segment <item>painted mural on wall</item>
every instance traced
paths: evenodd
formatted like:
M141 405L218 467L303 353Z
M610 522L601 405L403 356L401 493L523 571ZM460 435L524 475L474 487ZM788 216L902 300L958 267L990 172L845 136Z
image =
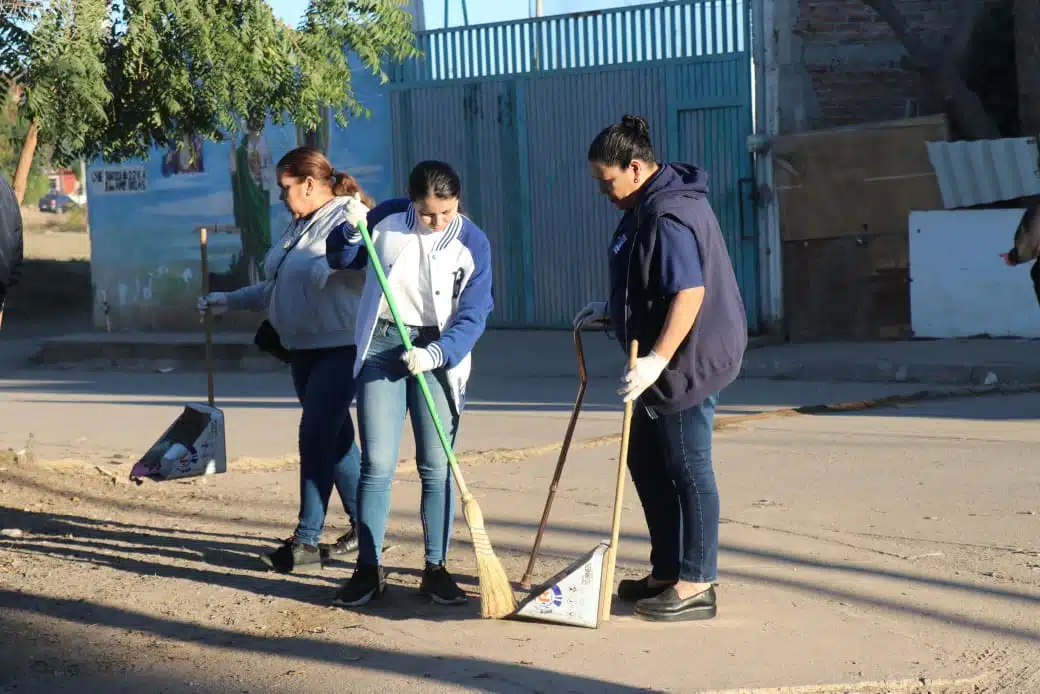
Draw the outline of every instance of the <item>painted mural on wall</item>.
M167 150L154 150L149 158L110 165L99 163L89 167L87 191L92 250L92 274L95 296L95 326L111 330L155 330L198 329L198 317L193 306L201 289L199 229L205 226L209 232L210 284L214 290L230 291L261 279L264 255L291 222L291 216L280 200L274 165L283 154L300 145L311 145L325 152L336 168L350 173L377 201L392 196L392 181L389 101L386 88L358 66L355 75L356 96L371 112L371 116L340 127L327 112L320 127L311 133L291 123L279 127L270 123L261 131L243 131L221 143L189 137ZM256 316L232 316L226 323L255 327Z

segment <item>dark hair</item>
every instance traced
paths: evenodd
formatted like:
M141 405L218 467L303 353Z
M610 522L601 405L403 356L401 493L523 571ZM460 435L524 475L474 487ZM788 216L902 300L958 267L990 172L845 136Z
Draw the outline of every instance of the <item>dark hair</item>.
M334 195L339 196L349 196L359 192L362 203L371 209L376 206L375 201L365 192L355 178L344 172L338 172L320 150L312 147L303 146L294 149L285 154L279 161L276 168L279 173L283 173L298 178L312 177L317 181L326 181L331 188Z
M411 171L408 182L408 197L414 202L431 196L441 199L451 199L458 198L461 193L461 181L459 176L451 166L443 161L428 160L419 163Z
M609 166L628 167L634 159L653 164L657 163L651 140L648 121L641 116L625 115L620 122L609 126L600 132L589 147L588 160Z

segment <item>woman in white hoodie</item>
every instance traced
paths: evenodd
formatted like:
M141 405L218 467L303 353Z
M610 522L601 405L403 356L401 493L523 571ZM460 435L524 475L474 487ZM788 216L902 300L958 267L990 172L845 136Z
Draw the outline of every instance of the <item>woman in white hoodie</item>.
M290 363L294 386L303 409L299 431L300 473L300 513L296 531L278 549L262 557L269 567L285 574L302 565L321 563L326 552L341 554L357 549L357 498L360 475L360 455L349 410L356 390L353 368L357 352L354 335L360 298L364 285L364 271L331 272L326 259L326 238L341 225L356 225L374 205L351 176L334 170L327 158L315 148L301 147L288 152L275 166L282 199L295 219L267 253L263 266L265 280L229 293L215 292L199 299L199 310L220 314L230 310L267 311L268 320L258 332L257 345ZM330 546L318 547L333 486L337 488L353 529Z
M409 177L407 198L386 200L367 215L373 247L385 269L391 294L415 349L406 350L374 272L368 273L357 324L358 358L354 368L358 381L358 415L362 452L362 473L359 491L359 547L355 572L333 600L338 606L357 607L382 596L387 584L380 562L390 508L392 483L398 463L399 446L407 414L411 419L421 491L420 515L425 543L425 563L419 593L439 605L465 604L467 597L445 566L454 520L454 494L448 459L421 393L418 378L425 379L450 443L454 444L465 403L465 393L471 369L471 353L483 333L493 308L491 248L485 232L460 213L461 179L449 164L437 160L417 163ZM365 267L369 259L358 229L346 225L333 232L327 243L329 266L342 272Z

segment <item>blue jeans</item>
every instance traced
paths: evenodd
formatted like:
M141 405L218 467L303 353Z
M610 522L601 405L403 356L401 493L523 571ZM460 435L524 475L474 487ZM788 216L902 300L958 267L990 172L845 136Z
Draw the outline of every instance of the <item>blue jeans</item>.
M350 408L357 388L352 374L357 347L348 346L328 349L292 351L291 372L296 393L303 407L299 430L300 474L300 501L299 522L294 535L301 543L316 545L323 531L330 497L335 485L352 526L357 522L357 497L360 478L360 452L357 447Z
M377 323L376 331L358 379L358 417L362 451L361 480L359 491L359 545L358 564L379 565L391 503L391 485L397 465L406 412L410 415L416 446L417 467L421 481L421 501L420 512L425 542L425 559L428 564L443 564L447 553L454 521L454 492L448 460L416 378L410 376L401 359L405 349L395 326L382 320ZM450 404L450 393L443 368L419 375L425 378L449 442L454 446L459 421ZM411 328L409 338L415 346L423 346L436 338L436 329Z
M720 503L712 461L712 434L718 394L707 397L701 404L674 414L651 416L638 401L634 407L627 464L644 512L650 534L652 575L656 579L707 583L717 580Z

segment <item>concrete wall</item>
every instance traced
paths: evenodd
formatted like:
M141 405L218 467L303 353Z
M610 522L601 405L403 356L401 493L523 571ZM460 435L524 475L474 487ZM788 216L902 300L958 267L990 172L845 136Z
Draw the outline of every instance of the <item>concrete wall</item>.
M996 209L913 212L909 218L911 319L914 336L921 338L961 338L977 336L1040 338L1040 316L1030 274L1030 263L1009 269L999 256L1007 250L1025 209Z
M906 53L887 25L860 0L776 0L775 5L780 77L781 132L785 133L937 113L942 106L934 99L918 74L901 66ZM912 27L922 30L929 37L939 37L953 28L956 0L895 0Z

